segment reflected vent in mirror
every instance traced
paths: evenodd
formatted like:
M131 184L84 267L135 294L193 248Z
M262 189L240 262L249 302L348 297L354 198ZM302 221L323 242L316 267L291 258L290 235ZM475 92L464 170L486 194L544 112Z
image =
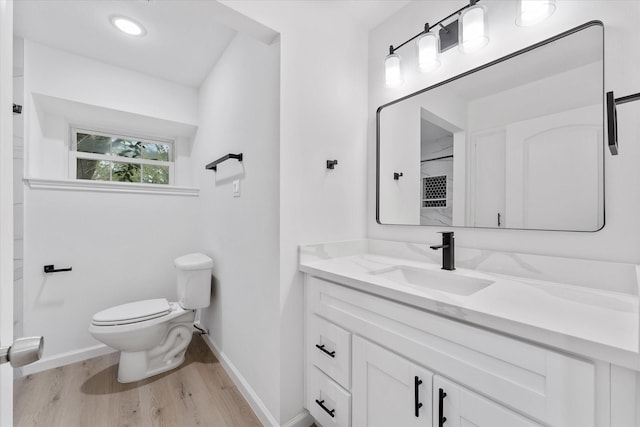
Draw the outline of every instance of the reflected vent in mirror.
M423 207L446 207L447 187L447 175L440 175L442 176L424 177L423 180Z

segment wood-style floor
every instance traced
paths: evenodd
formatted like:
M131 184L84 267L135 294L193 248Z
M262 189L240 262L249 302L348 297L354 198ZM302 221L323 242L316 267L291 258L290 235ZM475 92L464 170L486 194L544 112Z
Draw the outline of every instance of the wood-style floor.
M60 427L122 427L155 426L179 427L206 426L224 427L228 426L243 427L261 426L256 416L201 337L195 334L186 354L186 361L178 368L137 383L121 384L117 382L118 353L108 355L23 377L15 382L14 426Z

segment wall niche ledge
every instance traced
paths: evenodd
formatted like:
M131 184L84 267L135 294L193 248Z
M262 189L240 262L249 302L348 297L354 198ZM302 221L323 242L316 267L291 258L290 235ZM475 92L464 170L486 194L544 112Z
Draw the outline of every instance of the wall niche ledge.
M193 187L173 186L169 185L113 182L102 182L85 180L62 180L35 178L25 178L24 181L31 189L44 190L73 191L107 192L112 193L151 194L161 195L180 196L186 196L197 197L199 194L199 188Z

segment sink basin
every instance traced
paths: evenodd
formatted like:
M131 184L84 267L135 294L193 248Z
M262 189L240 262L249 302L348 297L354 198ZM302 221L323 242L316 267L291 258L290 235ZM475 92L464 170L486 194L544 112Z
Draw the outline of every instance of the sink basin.
M384 278L400 284L409 285L416 287L423 288L465 296L471 295L485 288L495 282L490 280L458 275L450 271L430 270L415 267L403 266L396 266L375 271L370 274Z

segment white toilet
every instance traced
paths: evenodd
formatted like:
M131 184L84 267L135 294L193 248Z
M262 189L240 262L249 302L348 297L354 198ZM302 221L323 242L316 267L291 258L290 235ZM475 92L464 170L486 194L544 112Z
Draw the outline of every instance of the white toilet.
M169 302L164 298L139 301L117 306L101 311L94 315L89 330L94 338L111 347L121 351L118 375L118 382L125 383L138 381L169 370L182 364L187 347L191 340L196 309L206 307L210 305L212 259L203 254L195 253L177 258L174 262L177 269L177 280L178 302Z

